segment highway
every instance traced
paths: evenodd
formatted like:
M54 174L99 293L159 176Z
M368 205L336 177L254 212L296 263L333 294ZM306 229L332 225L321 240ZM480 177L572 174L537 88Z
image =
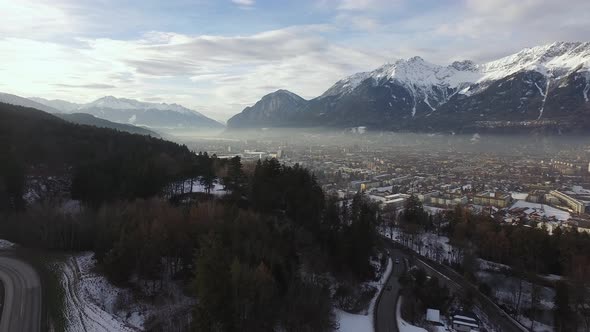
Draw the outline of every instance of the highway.
M17 332L21 331L32 332L40 331L41 325L42 294L40 278L36 271L28 264L12 257L0 256L0 280L4 287L4 296L0 321L0 332Z

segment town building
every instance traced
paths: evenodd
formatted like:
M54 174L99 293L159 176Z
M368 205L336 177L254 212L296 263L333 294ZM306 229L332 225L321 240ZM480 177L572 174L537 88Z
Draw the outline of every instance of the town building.
M473 314L469 312L464 311L460 311L455 313L451 316L451 324L453 329L458 332L472 332L479 331L479 321L477 317Z
M473 198L473 203L477 205L488 206L493 206L499 208L504 208L508 207L511 201L511 195L506 193L486 191L475 195Z

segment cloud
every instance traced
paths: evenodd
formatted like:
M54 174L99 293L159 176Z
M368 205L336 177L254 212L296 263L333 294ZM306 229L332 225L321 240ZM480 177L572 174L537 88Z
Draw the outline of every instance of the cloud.
M252 6L256 3L255 2L254 0L232 0L232 4L233 3L237 5L246 7L251 6Z
M366 10L373 9L371 10L377 9L383 5L388 3L390 4L394 2L394 1L370 0L340 0L338 6L337 4L337 9L342 10Z
M93 84L83 84L79 85L67 84L54 84L54 86L65 88L73 88L94 89L113 89L117 87L109 84L105 84L95 83Z
M11 0L0 0L0 11L2 14L2 24L0 24L0 36L5 37L23 37L32 38L53 36L53 35L66 32L72 29L74 23L70 17L61 9L46 3L27 0L21 0L17 1Z
M454 18L440 16L433 31L434 35L438 38L450 39L464 51L471 54L478 60L489 60L527 47L559 41L586 41L590 33L590 27L584 13L590 12L590 2L583 0L570 0L566 4L557 1L537 0L524 0L520 1L504 0L466 0L464 6L460 7L452 14Z
M217 119L226 119L269 92L269 87L289 89L308 98L319 95L341 77L360 70L377 66L385 60L383 56L328 41L322 34L331 31L331 27L323 25L311 25L271 30L244 36L221 36L207 35L195 36L165 32L150 32L138 39L122 40L105 38L93 39L79 39L77 44L65 45L54 42L42 42L16 38L0 39L0 60L6 72L0 73L0 83L10 83L11 89L7 92L84 102L101 97L104 89L116 89L117 95L145 100L156 98L189 106L196 105L212 111Z

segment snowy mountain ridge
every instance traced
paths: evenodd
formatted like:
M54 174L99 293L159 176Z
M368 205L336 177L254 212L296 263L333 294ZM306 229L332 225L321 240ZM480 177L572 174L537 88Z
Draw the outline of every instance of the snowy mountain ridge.
M106 96L86 104L81 104L78 109L81 110L96 107L123 110L150 110L171 111L186 114L195 113L201 115L200 113L189 109L179 104L175 104L143 102L136 100L124 98L117 98L113 96Z
M106 96L85 104L79 104L61 100L51 100L35 97L25 99L14 95L12 104L36 108L51 113L63 113L67 114L82 113L93 115L98 118L118 123L137 125L165 131L185 130L199 130L220 129L224 127L222 124L198 112L177 104L153 103L124 98L117 98L113 96ZM0 101L7 98L3 98L0 94Z
M446 130L471 132L499 128L506 131L529 130L560 132L570 131L585 132L590 126L590 42L556 42L551 44L527 48L499 59L479 64L469 60L456 61L448 65L433 64L418 56L385 64L372 71L357 73L340 80L318 97L298 104L280 104L266 103L264 107L248 107L228 121L229 127L306 127L315 126L338 127L355 127L364 126L368 128L417 131L429 131Z
M406 60L402 59L384 65L370 72L357 73L337 82L320 97L333 96L354 91L359 85L369 79L376 85L383 85L390 81L399 83L414 90L423 91L428 90L433 86L443 87L453 89L467 85L501 79L523 70L534 70L544 75L556 78L575 70L590 69L590 42L558 42L551 44L529 48L509 56L482 64L476 64L470 60L458 61L446 66L432 64L417 56Z

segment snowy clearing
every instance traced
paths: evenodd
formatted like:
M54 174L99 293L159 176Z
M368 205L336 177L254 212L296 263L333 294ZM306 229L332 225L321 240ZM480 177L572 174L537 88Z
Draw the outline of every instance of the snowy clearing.
M164 287L164 292L157 297L157 301L151 301L141 298L137 298L137 291L112 285L105 277L95 271L96 265L92 252L87 252L78 255L69 257L65 262L56 264L55 268L59 269L62 275L61 283L64 290L64 315L66 319L66 331L86 331L90 332L115 331L139 331L146 328L145 324L152 318L175 320L185 312L189 312L194 300L185 296L176 284L170 283Z

